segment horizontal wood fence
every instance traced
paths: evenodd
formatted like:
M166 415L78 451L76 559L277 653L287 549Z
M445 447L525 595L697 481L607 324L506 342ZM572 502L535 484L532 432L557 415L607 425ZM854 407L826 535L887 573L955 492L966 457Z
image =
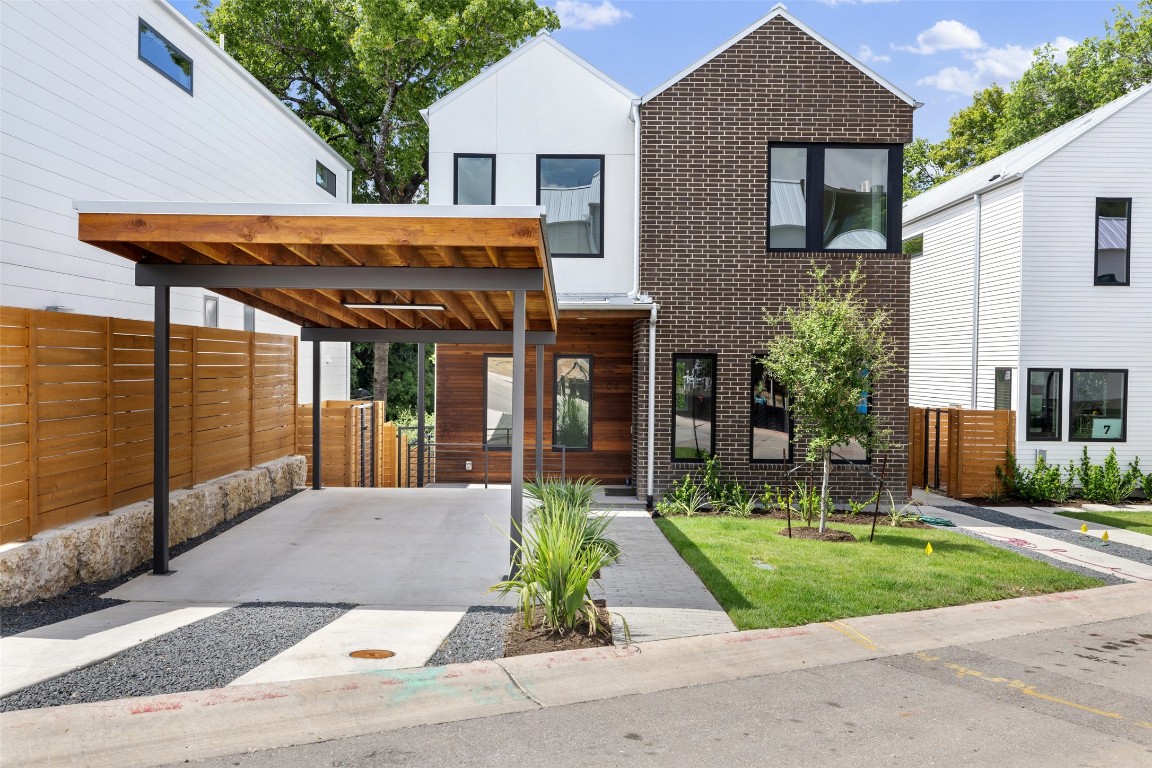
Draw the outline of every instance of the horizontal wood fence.
M335 487L397 487L396 426L386 421L384 403L357 401L323 401L321 405L321 436L322 452L321 481L323 485ZM298 406L297 425L297 451L305 456L308 462L308 476L310 482L312 469L312 404Z
M1015 412L1007 410L928 409L912 407L910 411L909 489L915 486L940 490L953 498L985 497L1004 491L996 475L996 466L1006 467L1008 450L1015 451Z
M153 464L153 322L0 307L0 543L22 540L32 534L151 497ZM295 452L297 341L296 337L179 325L171 325L170 487L183 488Z

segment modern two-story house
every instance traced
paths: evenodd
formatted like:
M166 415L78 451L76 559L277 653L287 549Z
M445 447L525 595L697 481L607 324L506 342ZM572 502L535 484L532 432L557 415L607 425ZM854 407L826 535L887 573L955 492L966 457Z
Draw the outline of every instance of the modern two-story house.
M755 362L769 336L762 316L794 303L811 282L812 264L840 275L862 259L871 302L891 308L898 358L906 356L909 264L900 247L901 146L911 139L914 100L779 6L642 98L630 92L544 34L531 41L425 111L430 130L430 201L435 204L534 204L543 205L559 303L557 344L542 349L542 430L550 455L563 451L567 475L590 475L611 484L631 483L650 502L709 456L720 456L727 474L750 487L791 483L805 448L792 439L787 392ZM489 459L509 444L507 349L437 345L437 442L475 447L477 455L438 463L437 481L478 481L483 449ZM875 481L860 466L884 464L893 479L907 471L904 447L871 457L851 445L840 447L834 481L837 496L869 494ZM902 374L875 387L867 404L885 416L899 445L906 442L906 381ZM527 429L531 446L537 402L529 385ZM530 353L528 378L536 376Z
M1028 467L1042 451L1050 464L1079 458L1085 446L1097 462L1114 447L1121 461L1152 458L1152 211L1152 86L1146 85L909 201L904 208L904 237L912 257L910 369L910 402L918 406L1016 410L1018 459Z

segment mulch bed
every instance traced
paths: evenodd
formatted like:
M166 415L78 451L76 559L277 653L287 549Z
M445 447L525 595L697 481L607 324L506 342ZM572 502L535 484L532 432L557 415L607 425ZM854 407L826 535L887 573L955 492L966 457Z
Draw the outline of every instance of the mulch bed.
M539 623L539 611L537 625L531 629L524 628L523 613L517 613L510 617L504 643L504 658L510 657L569 650L588 649L614 645L609 623L609 615L604 600L596 600L601 628L600 632L590 635L586 624L562 635L556 632L545 629Z
M791 538L810 539L831 542L850 541L854 542L859 540L852 534L847 532L830 529L826 529L822 535L817 527L808 527L804 526L798 527L793 526L791 530ZM786 528L776 532L781 536L788 537L790 532Z
M834 513L826 515L826 523L870 525L872 521L872 515L870 511L856 515L850 515L846 513ZM742 519L760 520L786 520L787 516L784 511L775 509L770 511L760 509L756 511L751 517ZM802 528L810 528L794 513L791 518L793 531ZM701 517L727 517L725 513L712 510L706 510L694 516ZM914 522L904 522L898 527L905 528L932 528L928 525L918 521ZM882 513L877 521L877 527L890 527L886 515ZM803 534L802 538L817 538L819 537ZM816 520L810 529L816 531Z

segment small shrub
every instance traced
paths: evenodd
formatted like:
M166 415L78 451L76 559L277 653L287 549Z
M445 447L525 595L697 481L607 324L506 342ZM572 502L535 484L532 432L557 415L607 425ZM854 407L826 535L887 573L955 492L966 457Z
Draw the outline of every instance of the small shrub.
M701 478L701 484L709 502L718 505L723 501L726 487L722 477L722 465L719 456L714 455L707 458L704 463Z
M920 516L914 512L907 512L912 502L908 502L898 507L891 491L886 491L888 498L887 510L886 514L889 525L893 527L898 527L902 524L918 521Z
M657 511L663 516L693 516L704 510L708 504L708 499L703 488L697 486L690 475L685 475L679 483L673 485L663 498L656 506Z
M1007 455L1008 469L1006 473L998 464L996 468L996 475L1008 494L1016 496L1030 503L1040 503L1051 502L1059 504L1065 502L1072 493L1073 480L1071 467L1067 471L1067 478L1062 478L1062 469L1057 465L1049 465L1043 455L1038 456L1032 470L1021 467L1017 462L1013 452L1008 450Z
M797 481L795 494L789 497L792 502L794 510L802 521L809 526L819 515L819 509L821 501L821 490L814 485L811 489L804 481Z
M586 510L591 508L598 485L597 481L589 477L582 477L574 480L544 479L539 478L535 481L524 484L524 490L528 497L538 502L540 506L547 506L552 502L563 502L578 507L582 507Z
M877 494L873 494L871 497L864 501L848 500L848 510L847 515L855 517L867 511L868 507L872 505L877 500Z
M1143 476L1139 468L1139 458L1133 460L1126 471L1121 472L1114 446L1110 451L1103 464L1099 466L1093 464L1089 456L1087 445L1083 450L1077 473L1082 497L1089 501L1112 505L1120 504L1143 482Z
M1152 501L1152 471L1144 476L1142 483L1142 491L1146 501Z
M732 482L727 485L722 506L724 513L732 517L745 518L750 517L754 512L756 500L755 495L745 489L737 482Z

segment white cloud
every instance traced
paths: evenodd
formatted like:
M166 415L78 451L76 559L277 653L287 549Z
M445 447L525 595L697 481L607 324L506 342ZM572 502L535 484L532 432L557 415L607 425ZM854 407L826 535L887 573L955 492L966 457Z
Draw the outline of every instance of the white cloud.
M1065 36L1058 36L1051 44L1056 53L1056 61L1063 64L1067 59L1067 54L1070 49L1079 43Z
M917 46L892 46L897 50L906 51L923 55L929 55L940 51L959 50L972 50L984 48L985 45L977 31L956 20L941 20L928 29L917 35Z
M591 30L601 27L612 26L625 19L630 18L632 14L625 10L618 8L609 0L603 0L598 5L592 2L584 2L580 0L559 0L556 4L556 11L559 17L562 29Z
M861 44L858 53L858 58L864 63L887 62L891 60L891 56L875 53L867 44Z
M964 52L964 58L971 62L971 66L965 68L953 66L942 69L938 73L919 79L917 85L929 85L946 92L969 96L995 82L1005 86L1019 78L1028 68L1034 60L1033 51L1018 45L1009 45L998 48L987 47L977 51ZM1051 42L1057 51L1058 59L1063 59L1068 49L1076 42L1062 36Z

